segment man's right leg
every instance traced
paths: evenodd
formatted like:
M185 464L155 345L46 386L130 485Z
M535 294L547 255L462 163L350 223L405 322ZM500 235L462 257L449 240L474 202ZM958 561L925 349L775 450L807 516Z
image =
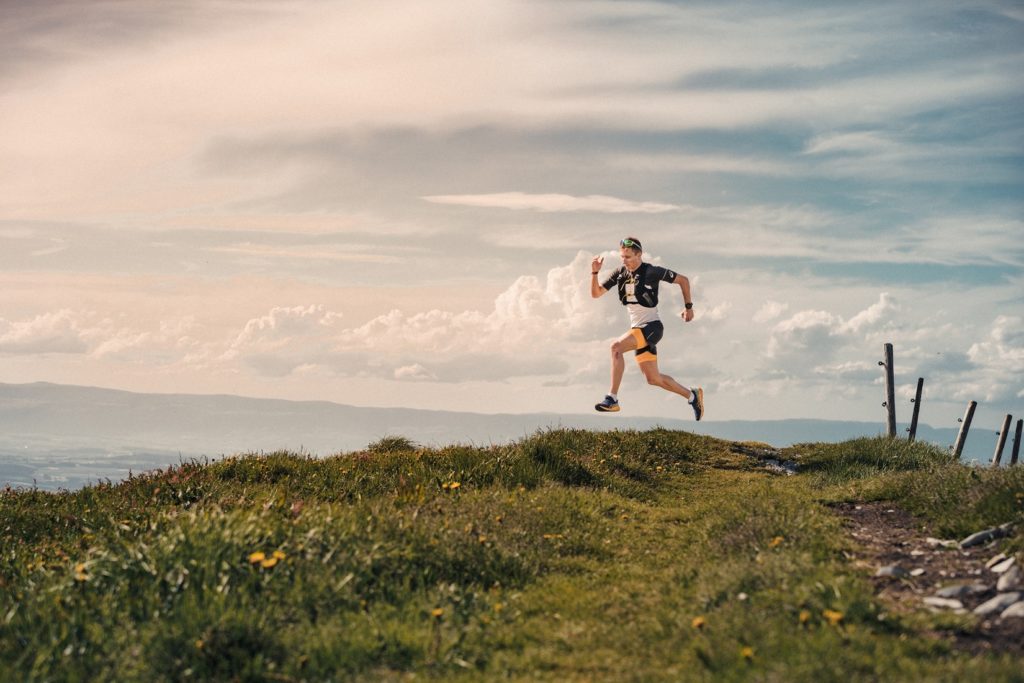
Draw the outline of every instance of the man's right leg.
M624 371L624 353L637 348L636 335L632 331L615 342L611 346L611 386L610 391L603 401L595 405L595 409L600 412L617 412L619 408L617 397Z
M626 334L611 345L611 389L610 394L617 395L623 377L625 364L624 358L624 354L630 351L636 350L638 347L636 336L632 331Z

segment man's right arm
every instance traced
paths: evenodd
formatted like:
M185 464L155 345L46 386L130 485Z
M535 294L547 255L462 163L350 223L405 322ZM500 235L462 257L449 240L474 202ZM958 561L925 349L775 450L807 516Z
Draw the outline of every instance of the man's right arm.
M604 294L608 290L602 286L598 279L601 266L603 263L603 257L599 256L593 258L591 270L592 274L591 281L591 290L592 298L598 298Z

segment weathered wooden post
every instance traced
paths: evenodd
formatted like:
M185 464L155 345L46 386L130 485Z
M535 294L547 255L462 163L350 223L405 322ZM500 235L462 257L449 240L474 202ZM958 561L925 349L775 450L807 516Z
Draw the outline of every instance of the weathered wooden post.
M1005 445L1012 420L1012 415L1007 414L1004 419L1002 426L999 432L995 450L991 464L994 467L999 466L1003 450Z
M1016 426L1011 458L1010 465L1017 465L1020 450L1022 434L1022 427L1024 427L1024 419L1018 419Z
M977 402L971 400L968 404L964 417L960 419L961 425L954 447L954 457L958 460L961 456L974 413L977 406Z
M884 361L879 361L879 365L885 367L885 382L886 400L882 405L887 408L887 436L891 438L896 437L896 422L895 411L894 388L893 351L893 347L891 343L884 343Z
M914 405L912 416L911 424L909 428L909 441L912 442L915 440L921 401L924 378L918 378L915 396L915 398L911 400Z

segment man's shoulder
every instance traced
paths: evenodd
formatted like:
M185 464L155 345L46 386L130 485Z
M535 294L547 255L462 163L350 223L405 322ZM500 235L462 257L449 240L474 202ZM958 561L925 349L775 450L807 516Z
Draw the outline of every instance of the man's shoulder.
M643 264L648 267L646 272L653 276L661 277L667 274L675 274L676 272L669 268L653 264L645 263Z

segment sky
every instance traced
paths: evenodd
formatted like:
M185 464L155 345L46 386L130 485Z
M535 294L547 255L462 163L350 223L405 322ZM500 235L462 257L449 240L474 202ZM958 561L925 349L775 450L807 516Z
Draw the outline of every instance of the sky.
M629 234L644 242L644 259L687 274L693 286L695 320L683 323L679 288L662 286L660 369L685 384L705 387L708 420L806 418L883 421L882 345L894 344L898 419L907 421L918 376L926 378L921 421L952 427L970 399L980 402L976 421L995 424L1024 405L1024 4L999 0L912 2L533 0L352 0L0 1L0 383L57 382L149 392L210 393L481 412L589 413L608 389L609 345L628 330L628 316L613 294L594 300L589 293L591 259L603 254L606 274L618 263L618 241ZM645 384L632 359L627 360L621 415L676 417L692 415L681 398Z

